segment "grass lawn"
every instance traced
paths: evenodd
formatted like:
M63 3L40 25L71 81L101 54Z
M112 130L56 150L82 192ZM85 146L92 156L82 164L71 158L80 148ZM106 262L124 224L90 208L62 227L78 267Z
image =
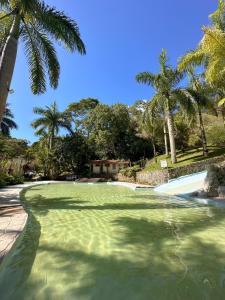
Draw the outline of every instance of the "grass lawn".
M156 163L152 160L150 164L147 165L143 171L152 171L156 170L161 169L160 162L160 160L167 160L169 168L174 168L187 165L204 160L205 159L217 157L223 155L225 155L225 147L221 148L221 147L208 146L209 152L209 154L207 158L203 157L202 152L202 148L188 150L183 153L180 151L177 152L177 162L174 166L171 162L170 158L166 158L166 155L161 155L157 156L157 163Z

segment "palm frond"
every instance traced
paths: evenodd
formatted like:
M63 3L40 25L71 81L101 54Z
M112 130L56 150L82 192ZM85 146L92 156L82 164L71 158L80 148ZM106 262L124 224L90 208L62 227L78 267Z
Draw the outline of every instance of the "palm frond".
M209 16L212 21L214 26L218 29L225 31L225 4L224 0L219 0L219 4L217 10Z
M39 129L35 131L35 135L38 136L46 136L47 134L46 129L45 131L45 127L43 127L39 128Z
M147 72L144 72L140 73L136 75L136 79L138 83L142 83L153 86L155 85L155 81L157 80L157 75L156 75L152 73Z
M31 124L32 127L36 129L37 128L43 125L48 126L48 119L45 117L41 117L39 118L34 120Z
M62 12L56 10L56 9L49 6L42 2L39 6L35 13L35 18L39 26L40 26L57 41L63 43L65 47L72 51L76 50L81 54L86 54L85 46L81 38L78 26L76 22L68 17Z
M22 37L24 42L25 48L25 53L28 60L28 64L30 73L31 88L33 93L36 94L40 94L45 92L46 90L46 77L45 73L44 60L43 60L41 51L39 47L39 44L34 38L31 34L28 27L25 24L25 29L22 33Z
M45 109L40 107L35 107L34 106L33 111L35 114L39 114L44 115L45 113Z
M194 50L188 52L179 60L178 67L178 71L184 71L188 69L189 67L190 66L195 67L200 65L204 65L206 61L206 57L204 52L202 49L198 49L194 51Z
M35 41L36 45L37 44L44 63L44 67L48 73L51 87L56 88L57 88L58 84L59 77L60 71L60 66L57 57L55 49L52 43L48 38L46 34L40 31L40 30L41 29L34 25L28 27L29 29L30 34Z

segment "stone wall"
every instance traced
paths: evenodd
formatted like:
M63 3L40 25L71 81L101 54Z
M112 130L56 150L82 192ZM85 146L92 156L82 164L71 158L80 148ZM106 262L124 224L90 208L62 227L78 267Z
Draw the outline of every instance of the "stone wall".
M166 170L158 170L150 172L138 172L136 175L136 182L143 184L147 184L155 186L158 185L168 182L169 179L173 179L176 178L190 174L201 172L205 170L210 166L214 164L224 164L225 160L225 156L221 156L214 158L208 159L198 162L185 166L173 168ZM125 181L127 180L122 180Z
M118 174L116 180L123 182L128 182L135 183L135 178L133 177L128 177L123 175L119 173Z
M136 175L136 182L140 183L141 184L147 184L153 186L159 185L164 183L168 181L169 177L168 172L167 170L155 170L157 171L149 172L138 172Z
M201 171L207 170L207 169L210 165L215 164L221 163L225 161L225 156L219 156L221 157L217 157L209 159L208 159L198 162L185 166L175 168L171 169L168 170L169 175L169 179L173 179L178 177L194 173L203 172Z

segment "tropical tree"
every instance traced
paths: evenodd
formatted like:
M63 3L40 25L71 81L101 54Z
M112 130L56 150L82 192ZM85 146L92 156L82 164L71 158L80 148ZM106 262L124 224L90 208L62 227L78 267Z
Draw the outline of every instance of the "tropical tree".
M68 105L67 111L71 114L71 119L74 124L75 128L75 131L82 130L84 130L84 123L87 118L89 112L92 110L100 103L98 99L92 98L89 97L89 98L82 99L78 102L74 102ZM87 131L86 134L88 135Z
M148 72L139 73L136 77L136 79L139 83L143 83L151 86L155 88L156 93L152 100L152 107L161 106L163 102L166 120L167 122L171 154L171 160L173 164L177 162L176 156L175 135L173 117L173 110L176 103L179 102L182 107L187 107L189 102L181 101L180 97L181 91L178 87L178 85L184 75L176 69L174 69L168 65L166 52L167 51L163 50L159 57L160 67L160 73L155 74Z
M13 74L17 53L18 43L20 39L24 44L25 53L27 58L30 72L31 87L33 94L40 94L46 92L46 74L48 74L50 86L57 89L60 72L60 68L53 42L56 41L65 46L65 48L71 51L77 51L81 54L85 54L85 47L80 35L77 23L62 12L57 10L53 7L48 6L41 0L0 0L0 8L2 11L0 14L0 123L3 116Z
M33 109L34 113L40 115L40 117L33 121L31 125L32 125L32 127L36 129L36 130L35 134L41 136L46 136L48 139L48 149L51 151L54 145L54 141L61 127L65 129L71 133L73 133L71 129L70 118L69 120L67 112L61 112L58 110L56 102L52 102L54 103L50 106L46 106L45 108L36 107Z
M136 110L138 111L137 120L138 129L137 127L138 132L138 136L139 136L145 139L151 143L153 151L153 157L156 163L157 161L157 145L156 145L159 138L159 133L163 124L160 112L156 109L152 109L151 106L151 102L143 101L144 100L140 101L137 101L135 104Z
M184 98L188 98L192 103L195 111L195 114L198 120L201 137L202 146L203 150L203 154L204 156L208 156L208 152L206 136L203 120L202 113L202 109L210 108L212 109L213 107L212 102L209 96L209 92L210 90L209 88L202 78L202 76L194 73L194 69L190 67L188 70L189 77L190 79L190 83L189 87L184 90L183 89L184 94ZM192 116L193 115L193 111L191 111Z
M14 116L8 104L6 106L4 115L2 121L0 125L0 132L5 136L9 137L10 135L10 131L13 129L17 129L18 127L16 123L13 119L14 119Z
M225 89L225 84L224 80L225 72L225 4L224 0L219 0L219 4L218 8L214 13L209 16L212 22L212 27L207 27L203 26L202 28L204 35L202 39L196 49L189 52L181 58L178 67L179 70L182 71L186 69L190 66L194 67L202 64L205 68L205 77L208 83L213 86Z

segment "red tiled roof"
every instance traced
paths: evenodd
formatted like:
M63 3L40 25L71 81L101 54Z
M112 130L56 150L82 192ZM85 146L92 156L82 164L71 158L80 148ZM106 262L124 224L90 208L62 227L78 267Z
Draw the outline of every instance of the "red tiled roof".
M123 160L125 161L121 160L92 160L91 159L90 164L96 164L94 163L101 164L128 164L131 162L127 160L128 161Z

